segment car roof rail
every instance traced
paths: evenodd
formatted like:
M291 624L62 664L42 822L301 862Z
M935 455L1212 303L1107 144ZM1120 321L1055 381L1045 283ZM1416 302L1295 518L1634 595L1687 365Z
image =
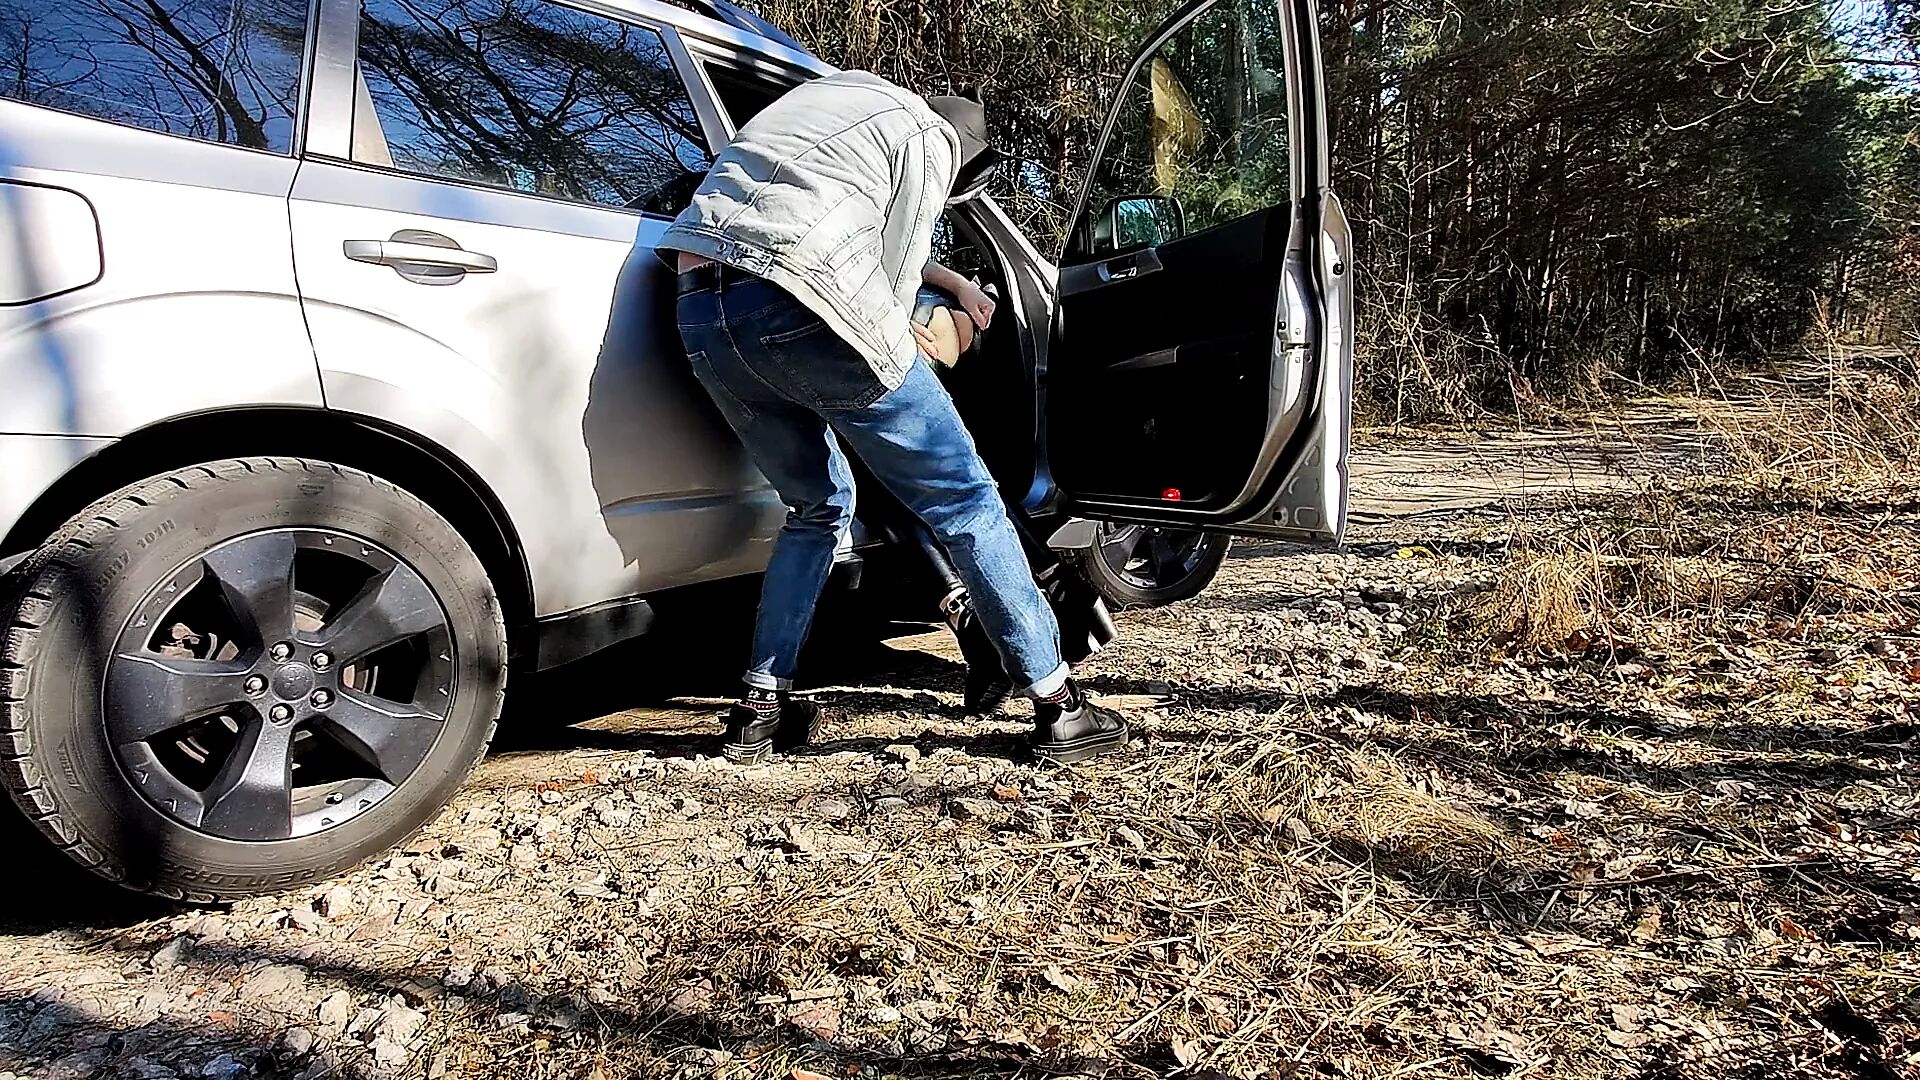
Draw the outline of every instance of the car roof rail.
M736 5L728 0L693 0L698 4L712 8L712 16L739 29L755 33L797 51L810 54L811 50L765 19Z

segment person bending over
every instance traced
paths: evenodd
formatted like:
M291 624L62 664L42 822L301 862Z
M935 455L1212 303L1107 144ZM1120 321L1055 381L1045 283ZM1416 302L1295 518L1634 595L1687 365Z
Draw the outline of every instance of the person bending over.
M935 222L949 199L977 193L999 158L987 142L984 107L974 98L924 98L870 73L848 70L800 85L754 117L719 155L688 206L654 245L679 271L678 323L692 369L789 509L767 568L743 695L727 716L726 757L749 764L812 738L819 709L789 695L800 653L841 532L850 524L854 494L843 442L893 495L927 525L948 552L1011 678L1036 704L1030 747L1037 757L1068 763L1123 747L1129 735L1124 719L1085 700L1062 661L1056 622L1038 590L1001 497L951 401L924 357L909 314L921 283L947 289L982 327L990 324L994 304L979 287L929 259Z

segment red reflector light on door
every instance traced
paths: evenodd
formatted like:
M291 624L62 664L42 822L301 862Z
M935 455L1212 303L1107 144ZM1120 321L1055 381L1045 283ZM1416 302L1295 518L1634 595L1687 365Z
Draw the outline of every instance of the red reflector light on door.
M1177 488L1170 487L1163 490L1161 494L1163 501L1177 502L1182 500L1182 492Z

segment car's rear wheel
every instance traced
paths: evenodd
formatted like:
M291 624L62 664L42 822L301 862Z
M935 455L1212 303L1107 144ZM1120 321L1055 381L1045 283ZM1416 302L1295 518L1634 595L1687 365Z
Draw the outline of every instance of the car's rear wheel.
M1196 596L1214 579L1231 545L1230 536L1152 526L1097 522L1094 543L1082 552L1082 565L1095 588L1116 608L1140 608L1161 606Z
M78 863L129 888L175 898L222 900L280 891L332 876L403 839L443 808L485 750L499 713L507 671L502 610L480 559L447 522L422 501L366 473L310 460L251 458L188 468L122 488L71 519L0 586L0 785L40 832Z

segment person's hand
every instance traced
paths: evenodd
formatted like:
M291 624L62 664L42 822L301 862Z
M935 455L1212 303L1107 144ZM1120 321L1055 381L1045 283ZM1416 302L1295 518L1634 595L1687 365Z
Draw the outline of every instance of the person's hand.
M968 281L956 293L956 299L971 318L977 328L983 330L987 328L996 309L996 302L976 283Z
M929 359L938 361L938 339L930 328L910 320L909 325L921 353Z

